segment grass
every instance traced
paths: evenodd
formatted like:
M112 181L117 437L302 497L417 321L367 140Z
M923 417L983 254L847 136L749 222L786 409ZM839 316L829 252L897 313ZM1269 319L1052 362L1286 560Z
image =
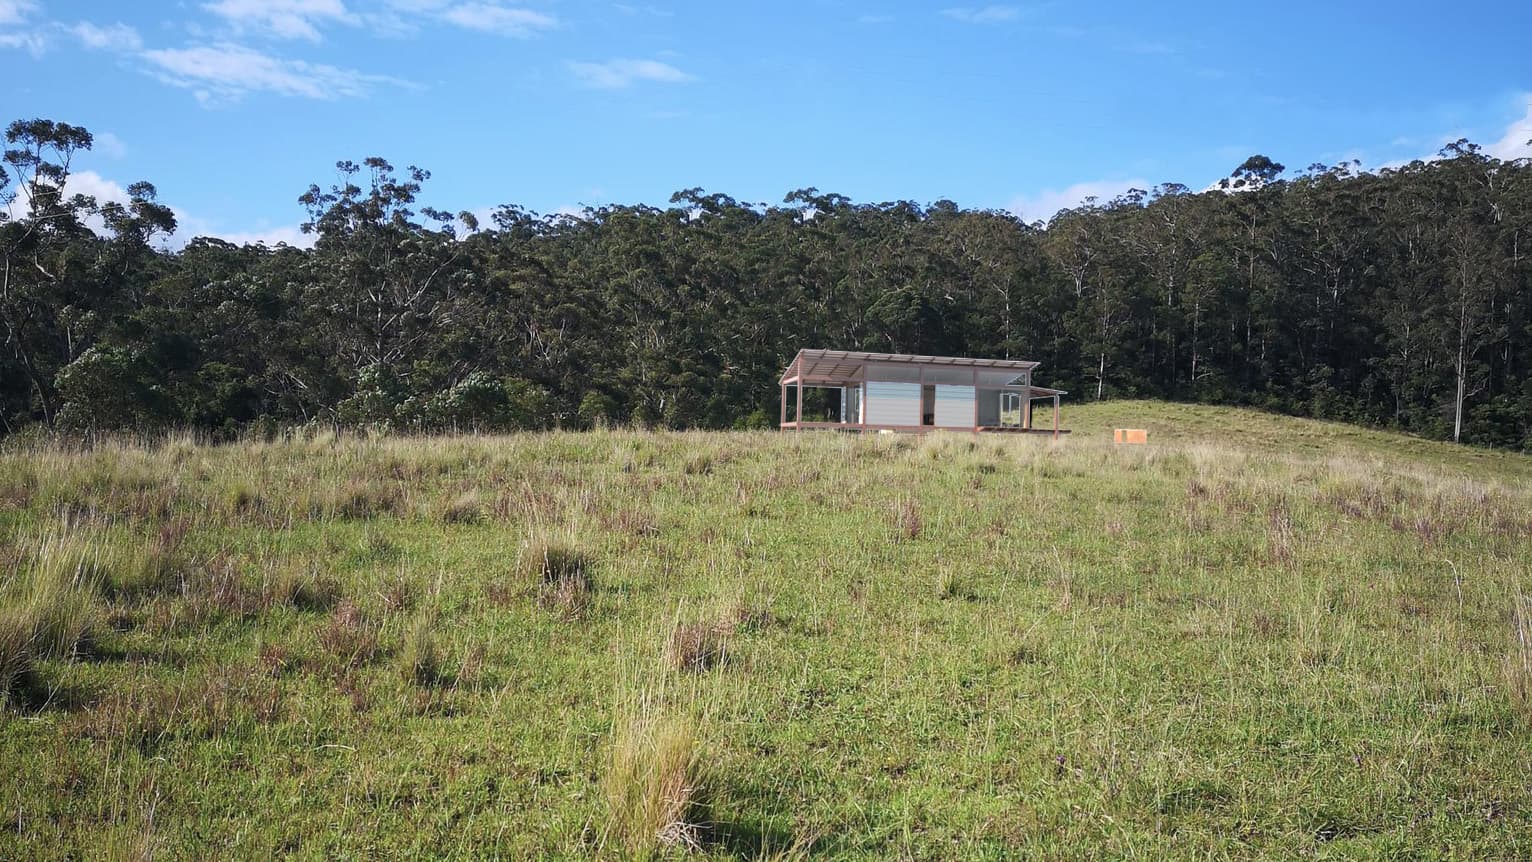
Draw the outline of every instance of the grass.
M711 825L707 820L707 783L703 753L694 716L655 703L646 691L622 706L614 722L608 762L601 781L607 807L602 846L632 858L648 859L667 850L702 851Z
M1065 439L603 432L422 439L313 434L235 444L105 442L87 449L37 443L0 448L0 858L416 857L561 858L1526 858L1532 854L1532 604L1532 459L1339 426L1208 407L1127 402L1065 408ZM1111 427L1149 428L1148 447L1112 447Z

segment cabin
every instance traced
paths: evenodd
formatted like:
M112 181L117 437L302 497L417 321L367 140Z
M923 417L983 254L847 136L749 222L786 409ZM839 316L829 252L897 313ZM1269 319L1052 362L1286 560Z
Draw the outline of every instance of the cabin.
M979 432L1044 433L1056 436L1067 432L1059 428L1059 401L1066 392L1033 385L1032 374L1039 364L1033 361L950 357L812 349L801 349L780 376L781 400L780 428L787 430L826 429L856 431L927 432L940 429ZM821 418L811 419L804 416L804 389L832 390ZM1033 403L1040 400L1052 402L1052 428L1033 428ZM796 393L790 400L789 387Z

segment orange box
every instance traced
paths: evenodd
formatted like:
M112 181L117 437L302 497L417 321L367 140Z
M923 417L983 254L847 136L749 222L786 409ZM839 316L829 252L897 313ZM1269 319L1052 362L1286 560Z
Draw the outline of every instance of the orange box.
M1114 442L1118 444L1143 445L1147 444L1147 431L1144 429L1115 429L1114 434Z

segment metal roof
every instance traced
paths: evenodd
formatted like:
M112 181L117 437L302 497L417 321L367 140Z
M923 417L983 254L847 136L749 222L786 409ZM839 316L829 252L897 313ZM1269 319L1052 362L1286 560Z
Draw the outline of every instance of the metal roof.
M880 363L953 367L974 367L1026 371L1037 367L1040 363L1033 361L898 354L816 349L801 349L782 375L782 381L794 376L821 378L847 377L868 363Z

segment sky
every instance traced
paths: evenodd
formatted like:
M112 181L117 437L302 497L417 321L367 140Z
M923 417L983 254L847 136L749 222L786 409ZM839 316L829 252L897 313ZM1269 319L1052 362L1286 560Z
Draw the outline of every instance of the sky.
M698 187L749 202L779 203L789 191L812 186L862 202L952 200L964 207L1009 209L1033 221L1079 201L1171 181L1203 189L1258 152L1296 169L1357 159L1369 170L1428 157L1463 136L1504 159L1532 155L1532 2L1493 0L1457 8L1421 2L1060 2L981 4L807 0L625 3L523 0L0 0L0 122L37 116L87 127L96 147L76 160L72 190L121 198L128 183L148 179L181 221L175 243L203 233L232 240L305 243L298 197L310 185L336 183L335 161L376 156L431 170L422 203L485 214L504 202L551 214L610 203L663 205L676 190Z

